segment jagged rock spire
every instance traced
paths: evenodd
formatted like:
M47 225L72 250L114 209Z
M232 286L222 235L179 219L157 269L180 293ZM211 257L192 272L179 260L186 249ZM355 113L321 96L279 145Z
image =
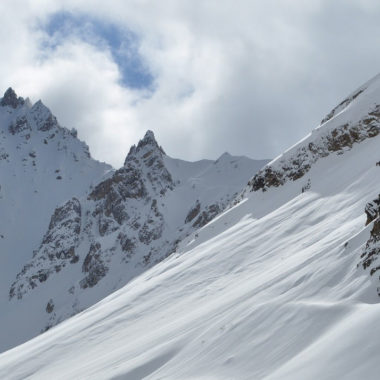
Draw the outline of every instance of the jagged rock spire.
M144 146L149 144L158 146L157 142L154 135L153 131L149 130L146 132L143 139L139 141L138 147Z
M153 147L158 148L161 152L161 153L165 154L165 153L161 146L159 146L155 138L153 131L149 130L147 130L143 139L139 141L138 145L136 150L138 151L145 146L150 145Z
M148 149L153 150L157 150L161 154L166 155L166 154L162 147L158 145L153 132L154 131L148 130L145 134L143 139L140 140L137 146L135 144L131 147L126 159L125 164L129 158L139 153L140 151Z
M2 106L9 106L15 109L16 108L20 105L23 105L24 103L24 99L21 97L17 97L17 95L14 90L10 87L11 88L8 88L4 94L3 98L1 99L0 104Z

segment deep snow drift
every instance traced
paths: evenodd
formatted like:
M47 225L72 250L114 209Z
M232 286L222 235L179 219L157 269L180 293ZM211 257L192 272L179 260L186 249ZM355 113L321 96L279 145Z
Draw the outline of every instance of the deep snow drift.
M92 307L34 339L0 355L0 377L14 379L30 378L127 379L273 379L378 379L378 353L380 345L378 278L362 267L362 260L377 219L366 225L366 203L378 198L380 178L379 156L380 126L377 107L380 103L380 76L364 85L359 95L349 97L321 126L258 173L239 197L239 202L209 223L180 242L176 253L134 279L127 285Z

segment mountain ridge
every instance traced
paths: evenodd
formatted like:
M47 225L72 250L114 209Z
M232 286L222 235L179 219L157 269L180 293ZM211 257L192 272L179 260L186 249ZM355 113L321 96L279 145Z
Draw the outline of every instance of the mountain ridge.
M372 102L371 95L379 91L380 85L380 75L377 75L349 96L336 107L322 120L321 124L308 135L271 162L251 179L248 185L250 191L266 190L270 187L279 187L289 180L295 181L306 175L316 161L333 153L342 154L356 144L368 138L372 138L378 135L380 130L380 105ZM349 111L352 105L361 111L353 114Z
M372 136L367 133L371 127L378 131L378 116L369 114L380 104L380 84L377 77L361 93L347 102L343 102L320 127L261 170L253 182L262 176L264 185L252 192L252 181L238 197L236 202L200 229L193 231L179 242L177 251L92 307L30 341L0 355L0 376L11 375L11 379L53 377L91 379L202 379L300 379L311 378L328 380L364 378L374 380L378 378L378 355L380 336L378 322L380 315L377 266L379 234L378 184L380 180L378 149L380 138L378 133ZM278 186L270 185L265 171L271 167L281 181ZM314 160L308 143L314 143L324 154ZM311 164L300 176L291 176L305 163ZM304 151L306 155L293 165L292 158ZM328 150L329 144L342 141L336 150ZM357 128L358 139L351 135L352 128ZM331 135L337 127L342 134ZM349 120L347 128L340 128Z
M46 184L55 190L56 182L63 192L43 215L43 222L33 221L38 228L29 240L23 243L25 253L14 262L14 270L9 273L3 287L7 293L0 297L1 308L6 311L0 318L0 349L8 348L44 331L92 305L123 285L142 272L173 253L181 239L210 221L225 208L253 173L267 162L223 154L217 161L203 160L194 163L170 158L158 144L152 131L148 130L138 144L131 147L122 167L116 170L92 160L87 145L78 141L76 131L61 127L52 113L39 101L32 105L28 102L19 100L13 90L7 90L5 105L2 109L8 117L2 125L3 135L9 147L19 144L25 150L20 161L22 170L15 176L21 184L29 178L26 174L30 172L31 181L35 184L37 193L20 194L27 203L34 194L41 194L41 203L36 203L35 208L44 207ZM101 168L100 176L85 179L88 165ZM68 158L56 168L53 162L57 154ZM4 194L4 202L10 202L12 182ZM10 155L7 159L8 168L13 174L14 156ZM15 244L16 237L8 242L8 252ZM70 189L74 176L79 186ZM21 208L20 213L29 213L29 208ZM24 228L29 229L31 221L27 219ZM35 213L34 208L28 218L33 219ZM225 173L230 177L226 182ZM34 176L39 173L38 181Z

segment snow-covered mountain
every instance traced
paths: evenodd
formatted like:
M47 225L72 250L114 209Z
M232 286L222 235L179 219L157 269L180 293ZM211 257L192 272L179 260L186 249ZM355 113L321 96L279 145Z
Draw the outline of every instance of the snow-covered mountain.
M76 133L59 126L50 111L39 102L32 106L8 90L3 99L6 103L3 113L10 118L2 121L6 169L14 180L7 182L2 205L15 222L12 226L4 219L5 254L14 257L11 271L3 281L3 292L0 305L3 312L0 316L0 351L25 341L97 302L125 284L139 274L176 251L178 243L189 234L205 225L227 207L252 175L268 162L224 154L216 161L206 160L191 162L170 158L158 144L152 132L148 131L138 145L131 148L123 167L115 171L91 159L86 146L76 138ZM28 239L16 239L23 230ZM7 255L2 268L8 269ZM12 189L21 185L22 189L19 193ZM22 253L15 255L21 245Z
M27 343L0 355L0 377L12 379L70 378L87 379L345 379L378 379L378 355L380 338L379 277L379 197L380 169L379 165L380 125L380 75L366 84L340 104L312 133L261 170L238 197L234 205L202 228L179 242L175 253L131 281L124 287L95 305ZM155 191L175 186L176 181L163 171ZM101 188L96 186L86 202L96 205L104 204ZM151 217L158 218L153 207ZM104 208L98 215L105 215Z
M29 101L17 96L10 87L0 100L0 261L0 307L2 319L6 318L9 288L16 275L30 258L33 250L39 243L48 226L51 215L57 206L71 197L81 194L93 183L99 182L107 172L111 170L110 166L92 159L87 145L78 139L75 129L70 130L60 126L48 108L40 100L33 105Z

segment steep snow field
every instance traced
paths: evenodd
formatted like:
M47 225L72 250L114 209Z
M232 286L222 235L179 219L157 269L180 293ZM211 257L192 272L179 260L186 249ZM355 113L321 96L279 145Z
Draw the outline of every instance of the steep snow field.
M14 379L215 379L378 379L378 354L380 346L380 308L377 294L368 274L357 266L363 246L369 236L370 225L365 227L365 204L379 193L380 169L374 164L379 158L380 136L357 143L342 155L332 154L317 161L310 170L306 179L287 182L280 187L247 194L241 202L183 241L177 254L171 256L94 306L26 343L0 355L0 378ZM307 179L311 179L310 189L301 193Z

